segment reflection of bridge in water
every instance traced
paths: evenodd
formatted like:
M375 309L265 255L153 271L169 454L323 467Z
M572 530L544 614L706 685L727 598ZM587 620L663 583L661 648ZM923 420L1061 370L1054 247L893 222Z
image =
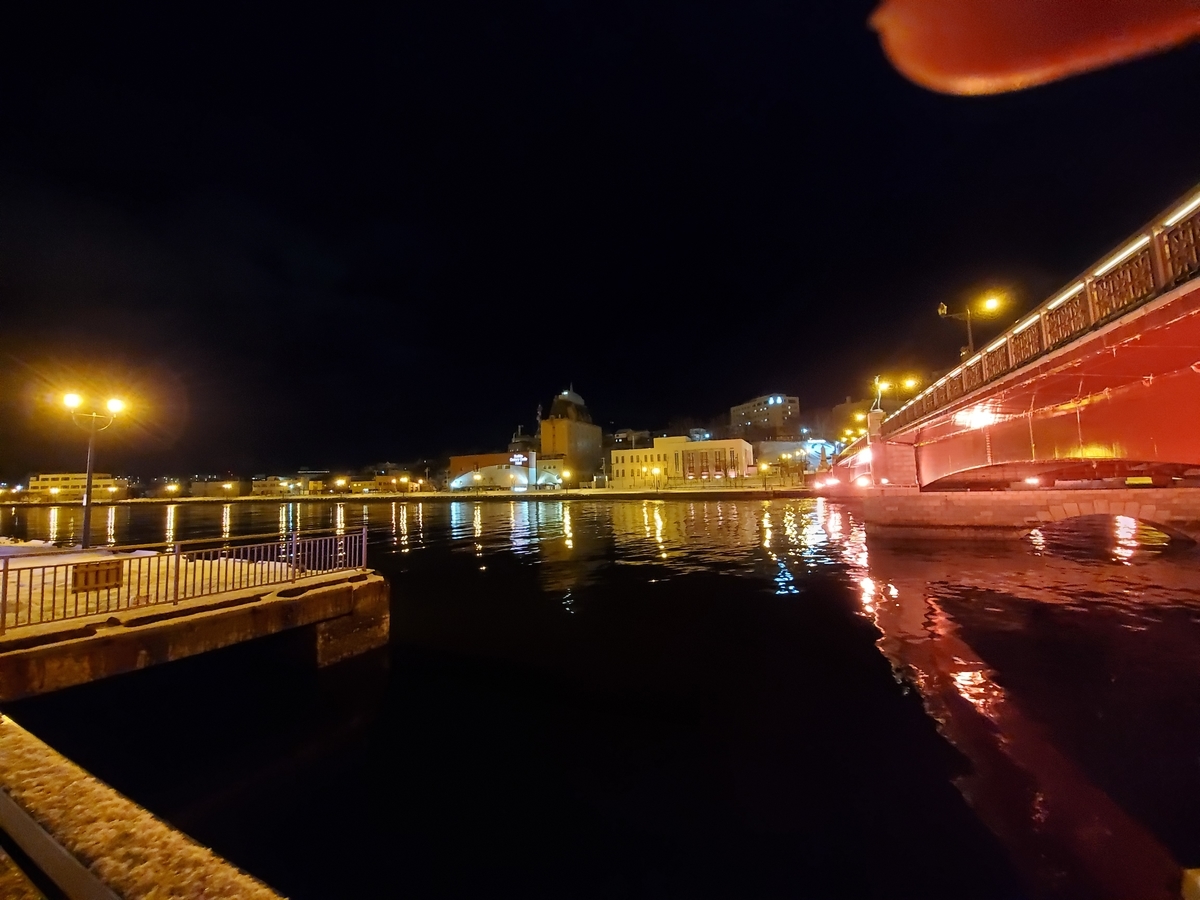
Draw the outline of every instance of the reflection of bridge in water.
M980 817L1006 846L1040 897L1173 898L1179 895L1181 863L1195 865L1197 826L1190 801L1200 782L1192 764L1197 731L1191 673L1200 661L1200 632L1193 623L1200 604L1192 557L1167 554L1159 537L1127 516L1108 520L1099 534L1075 524L1034 531L1029 542L1000 549L937 545L900 551L871 541L855 508L820 501L814 506L797 503L798 536L775 548L789 564L806 558L837 563L857 587L859 611L880 630L879 646L899 676L912 682L943 734L971 763L957 783Z
M1188 195L1028 314L983 349L890 416L871 414L868 435L848 447L837 464L841 485L861 489L909 487L926 491L1004 489L1124 487L1128 477L1158 488L1200 485L1200 278L1200 192ZM892 517L882 516L894 526L905 525L904 500L896 500ZM1000 513L995 524L1020 526L1029 519ZM1186 517L1200 521L1199 497ZM884 511L876 506L867 518L873 523ZM987 524L968 518L948 524Z

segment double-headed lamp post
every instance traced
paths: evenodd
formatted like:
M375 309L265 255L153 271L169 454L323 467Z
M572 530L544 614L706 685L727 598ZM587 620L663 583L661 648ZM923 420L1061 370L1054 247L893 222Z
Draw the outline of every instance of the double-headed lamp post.
M876 397L871 410L882 410L883 393L895 390L898 394L902 391L911 393L920 386L920 379L912 376L892 381L877 375L874 380L874 386ZM860 413L855 415L855 419L860 422L868 417ZM859 434L865 433L865 429L859 428Z
M125 404L121 400L114 398L108 400L105 405L106 413L94 409L86 413L80 409L84 403L83 397L75 393L68 393L63 398L63 403L70 411L74 423L89 433L85 484L83 500L83 516L81 546L85 549L90 548L90 534L95 442L97 432L105 430L112 425L117 415L124 410Z
M975 352L972 324L973 318L993 316L999 312L1003 304L1001 299L996 296L990 296L978 302L973 311L973 303L967 303L963 312L959 313L951 313L945 303L940 303L937 310L939 316L943 318L950 318L966 322L968 340L967 357L974 356Z

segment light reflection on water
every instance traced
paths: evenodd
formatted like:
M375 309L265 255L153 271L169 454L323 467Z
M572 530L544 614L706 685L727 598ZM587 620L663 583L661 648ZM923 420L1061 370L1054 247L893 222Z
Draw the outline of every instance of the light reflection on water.
M1114 866L1113 883L1161 865L1200 844L1200 815L1184 807L1200 790L1193 749L1200 744L1200 703L1189 687L1200 664L1200 579L1196 578L1197 552L1172 547L1162 535L1126 517L1105 518L1036 530L1026 541L1005 545L880 545L872 541L855 508L821 499L779 501L588 501L467 500L439 503L394 502L383 506L316 503L172 504L163 512L157 505L106 510L107 541L125 543L262 533L270 529L372 529L373 552L409 554L436 547L466 556L483 571L500 555L537 567L538 581L568 615L578 614L585 587L603 583L610 566L641 567L648 582L714 572L759 578L799 604L808 591L833 579L845 585L847 608L879 629L879 647L898 674L916 688L944 733L976 766L960 783L980 814L998 833L1026 827L1071 844L1072 810L1084 809L1104 826L1091 835L1091 866ZM77 532L75 508L0 509L0 534L69 541ZM988 805L1006 778L1029 793L1024 822L1009 822L1013 804ZM1165 773L1159 780L1125 774L1149 769Z

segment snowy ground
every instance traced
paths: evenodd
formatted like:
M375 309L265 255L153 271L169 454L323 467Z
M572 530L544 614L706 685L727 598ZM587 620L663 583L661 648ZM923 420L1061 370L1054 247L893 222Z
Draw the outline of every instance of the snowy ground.
M326 538L299 546L299 563L295 570L289 560L286 542L221 550L203 550L179 555L144 550L128 551L61 549L39 542L0 544L0 565L6 566L7 578L0 574L0 602L4 631L58 621L101 615L292 581L293 578L354 567L355 553L347 553L346 539Z

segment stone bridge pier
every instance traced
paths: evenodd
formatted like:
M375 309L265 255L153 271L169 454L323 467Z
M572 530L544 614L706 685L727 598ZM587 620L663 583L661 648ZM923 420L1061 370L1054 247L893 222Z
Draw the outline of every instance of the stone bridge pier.
M1174 537L1200 543L1200 488L1128 488L1108 490L950 491L923 491L889 485L870 490L864 499L863 515L869 536L905 539L1017 539L1046 524L1087 516L1128 516Z

